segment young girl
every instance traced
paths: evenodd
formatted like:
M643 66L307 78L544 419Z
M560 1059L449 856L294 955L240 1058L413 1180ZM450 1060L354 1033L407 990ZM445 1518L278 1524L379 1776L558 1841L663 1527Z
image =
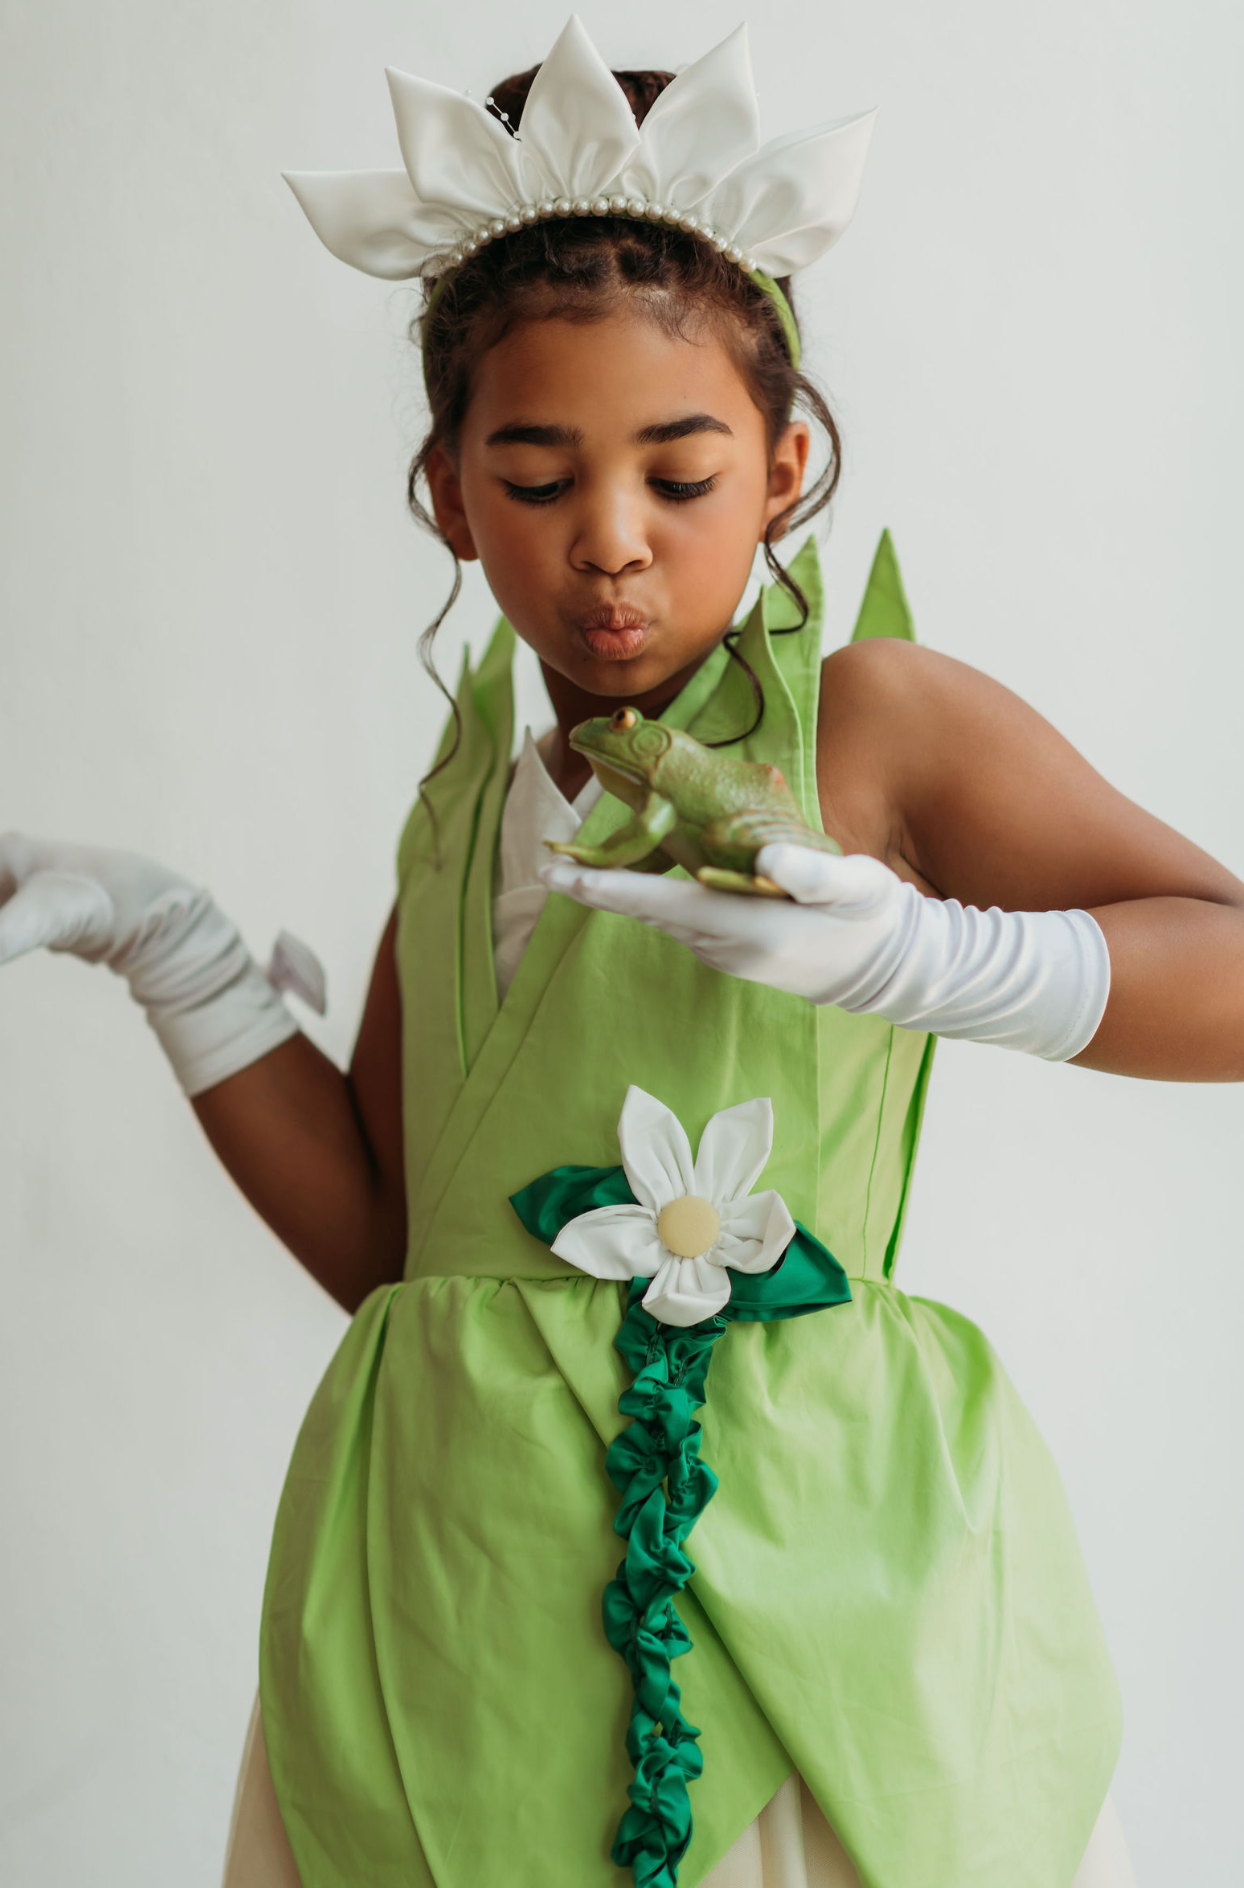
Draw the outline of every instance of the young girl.
M507 82L488 108L391 74L406 172L292 179L319 234L343 258L386 277L429 276L420 334L433 423L412 470L456 559L479 558L505 617L478 669L465 669L442 746L400 843L398 888L348 1077L313 1049L208 894L144 859L8 836L0 854L0 959L42 943L112 965L144 1005L213 1144L249 1199L354 1319L304 1421L277 1521L264 1607L260 1691L227 1864L228 1888L643 1884L643 1888L1124 1888L1132 1876L1106 1793L1120 1744L1119 1699L1055 1469L986 1340L964 1319L892 1282L935 1034L955 1035L1119 1073L1203 1081L1244 1075L1244 885L1109 788L1033 711L979 674L914 646L891 552L883 540L854 643L821 661L818 569L807 549L782 573L772 546L830 500L838 467L834 423L800 370L788 278L842 232L857 195L867 120L756 150L755 101L739 34L683 74L609 74L574 21L538 73ZM679 729L732 760L780 767L804 814L846 857L768 842L753 864L789 896L752 899L651 870L618 835L635 814L599 789L569 731L603 717L594 737L652 832L711 820L715 776L659 773ZM510 659L517 633L540 657L556 725L513 757ZM732 630L759 543L776 581ZM828 428L828 469L806 486L811 433L797 406ZM315 996L314 970L288 945L275 978Z

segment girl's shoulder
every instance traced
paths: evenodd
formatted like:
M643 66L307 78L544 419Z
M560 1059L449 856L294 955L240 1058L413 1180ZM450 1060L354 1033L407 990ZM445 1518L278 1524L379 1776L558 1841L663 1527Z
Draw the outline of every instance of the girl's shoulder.
M824 826L847 851L868 852L923 889L976 906L1032 911L1096 907L1145 897L1182 896L1238 905L1244 894L1230 874L1112 787L1046 719L1002 683L952 657L896 639L875 638L837 650L823 664L816 749L817 782Z
M869 852L921 887L988 903L1000 893L988 854L991 846L1033 853L1035 834L1055 803L1086 820L1111 795L1104 782L1044 718L1003 684L951 656L895 638L876 637L835 650L823 662L817 730L817 778L823 821L844 849Z
M929 889L924 872L913 868L908 810L913 800L927 797L932 782L943 776L953 756L980 749L980 730L999 719L999 698L1009 693L982 673L938 652L895 637L875 637L847 644L826 656L822 665L816 743L818 788L824 825L846 850L867 852Z
M822 663L818 720L818 754L825 754L828 748L868 750L878 765L900 766L906 774L915 766L964 758L965 746L979 756L985 752L1033 755L1052 746L1067 747L1047 721L1005 685L958 659L914 643L890 637L876 637L849 644L830 653Z
M895 637L876 636L844 645L823 658L821 676L821 717L840 721L859 716L908 714L927 709L932 700L943 705L1009 696L1004 686L970 665L922 645ZM1010 697L1021 708L1019 697Z
M847 853L868 853L909 877L900 864L903 847L900 818L896 817L892 754L898 751L918 718L918 703L930 665L923 659L931 653L898 639L878 637L845 645L825 657L821 668L816 743L816 778L823 826Z

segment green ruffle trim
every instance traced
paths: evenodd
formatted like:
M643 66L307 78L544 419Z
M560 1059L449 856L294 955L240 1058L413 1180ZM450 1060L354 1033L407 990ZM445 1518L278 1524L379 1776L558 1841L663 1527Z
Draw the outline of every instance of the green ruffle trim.
M614 1527L627 1543L625 1555L603 1598L605 1633L630 1670L634 1697L626 1743L635 1774L611 1854L618 1867L630 1867L637 1888L674 1888L693 1829L688 1784L703 1771L698 1729L685 1719L671 1661L692 1647L673 1600L695 1571L684 1542L717 1489L717 1478L699 1455L701 1428L693 1413L706 1399L706 1380L714 1346L732 1320L772 1321L847 1302L852 1294L844 1270L815 1236L797 1223L796 1235L774 1267L762 1275L730 1271L732 1297L719 1314L690 1327L675 1327L655 1320L641 1305L649 1280L634 1279L615 1344L635 1378L620 1400L620 1411L632 1420L607 1451L606 1468L621 1497ZM635 1202L623 1169L566 1166L552 1170L510 1198L527 1231L550 1245L567 1221L600 1206Z

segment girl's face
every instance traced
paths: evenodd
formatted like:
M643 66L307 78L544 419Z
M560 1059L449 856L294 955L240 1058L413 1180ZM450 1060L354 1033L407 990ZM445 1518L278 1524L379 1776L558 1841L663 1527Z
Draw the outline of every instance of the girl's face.
M764 421L725 346L706 328L692 340L672 337L637 312L621 312L587 323L553 319L519 325L479 361L455 465L439 450L427 468L438 525L460 559L479 559L503 614L546 665L584 693L638 703L696 667L730 625L767 522L798 498L808 453L808 427L792 422L770 455Z

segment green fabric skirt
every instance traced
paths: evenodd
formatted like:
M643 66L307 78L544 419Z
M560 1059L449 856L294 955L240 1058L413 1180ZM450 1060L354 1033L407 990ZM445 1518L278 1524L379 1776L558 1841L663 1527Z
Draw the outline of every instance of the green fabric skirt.
M1056 1467L988 1342L968 1319L884 1282L852 1278L852 1303L790 1322L733 1324L714 1348L702 1450L721 1483L689 1542L697 1571L677 1603L695 1648L677 1662L686 1716L700 1728L705 1774L691 1786L695 1831L678 1879L695 1888L793 1769L803 1775L869 1888L1070 1888L1117 1760L1121 1726L1117 1691ZM620 1559L605 1449L625 1424L617 1403L630 1378L615 1348L626 1288L593 1280L425 1276L375 1291L358 1311L306 1414L280 1506L264 1602L261 1666L263 1714L275 1786L304 1888L475 1888L512 1879L514 1857L538 1858L540 1888L630 1888L608 1856L632 1772L624 1749L631 1681L601 1627L601 1596Z

